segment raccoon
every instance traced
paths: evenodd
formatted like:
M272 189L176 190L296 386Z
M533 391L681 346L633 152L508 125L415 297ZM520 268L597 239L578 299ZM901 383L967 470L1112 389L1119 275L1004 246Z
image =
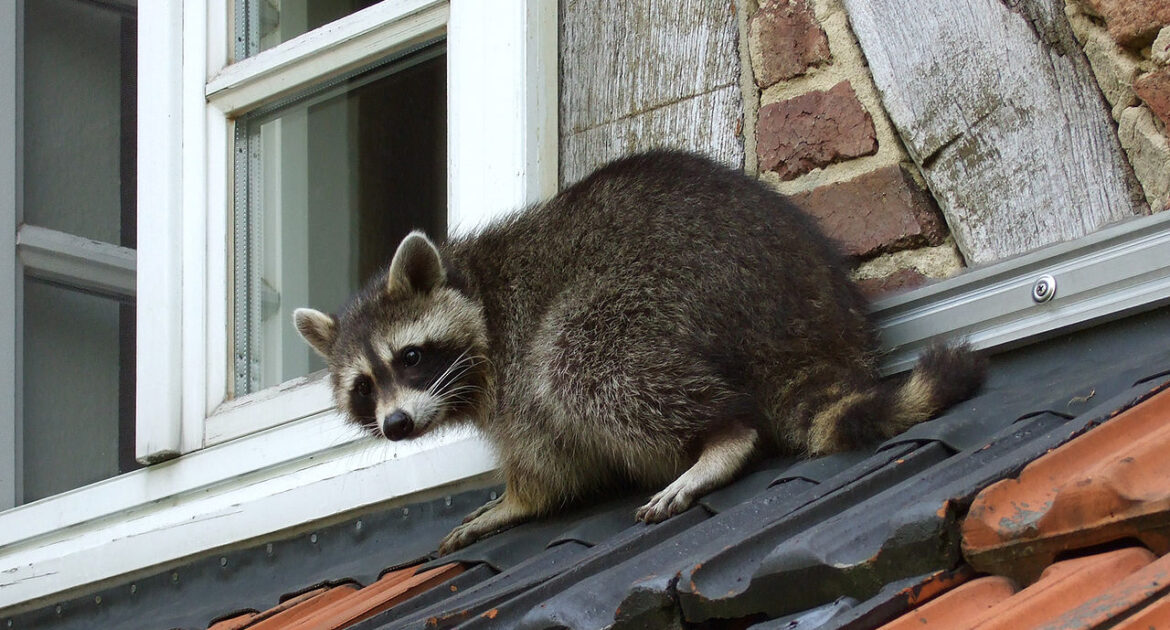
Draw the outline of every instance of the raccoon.
M444 426L470 422L495 448L507 487L501 496L474 512L440 542L439 552L449 553L494 532L608 490L636 487L659 491L634 515L642 522L658 522L687 509L700 496L731 481L754 457L779 452L814 456L861 447L895 435L974 393L984 377L981 359L964 346L937 345L927 350L908 377L897 383L878 381L875 332L867 316L866 302L848 276L845 260L809 217L760 182L698 155L658 150L611 162L552 198L469 235L438 246L418 231L403 239L386 271L373 279L337 316L300 308L293 315L300 334L327 362L336 405L368 432L392 440L414 438Z

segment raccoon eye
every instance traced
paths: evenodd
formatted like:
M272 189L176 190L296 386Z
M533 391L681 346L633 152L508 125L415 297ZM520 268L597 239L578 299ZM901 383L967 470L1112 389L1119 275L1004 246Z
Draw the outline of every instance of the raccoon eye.
M411 347L404 350L402 357L404 364L408 367L417 365L421 360L421 351L417 348Z
M372 391L372 382L368 377L362 376L357 379L354 385L354 390L360 395L364 397L371 395Z

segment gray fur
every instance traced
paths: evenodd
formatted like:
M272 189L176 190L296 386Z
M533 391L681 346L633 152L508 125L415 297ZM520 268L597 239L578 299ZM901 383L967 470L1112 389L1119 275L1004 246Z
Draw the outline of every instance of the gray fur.
M916 371L905 387L877 382L874 337L864 301L848 277L842 258L809 218L762 184L703 158L677 152L651 152L609 164L546 203L521 211L476 235L447 242L435 251L414 234L403 243L388 274L376 279L340 314L327 357L339 407L373 432L399 438L400 428L382 426L401 400L422 394L444 402L422 413L408 438L445 423L472 422L496 448L508 488L500 499L473 514L444 540L439 550L449 552L499 529L608 489L632 486L663 490L637 513L641 520L657 521L688 508L696 497L731 480L753 456L778 451L814 455L862 445L893 434L972 393L982 379L978 361L964 348L936 347L930 351L935 373ZM420 347L447 365L405 367L406 346ZM352 392L360 373L374 381L376 406Z

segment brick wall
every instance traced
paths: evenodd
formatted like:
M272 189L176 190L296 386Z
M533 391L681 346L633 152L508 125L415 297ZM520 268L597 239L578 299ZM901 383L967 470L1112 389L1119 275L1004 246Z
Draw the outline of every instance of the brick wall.
M819 219L826 231L856 260L855 280L871 295L911 288L958 273L964 263L932 198L886 116L859 47L849 27L847 15L837 0L764 0L746 7L746 37L756 108L745 115L747 125L755 124L755 134L746 129L747 167L782 193L788 194Z
M1170 210L1170 53L1170 0L1065 0L1066 12L1108 102L1114 119L1118 124L1119 137L1152 211Z
M856 261L854 277L871 296L906 289L959 273L965 264L929 191L886 115L864 59L839 0L740 0L746 56L745 140L746 168L808 209ZM1170 0L1065 0L1069 19L1118 122L1118 136L1152 210L1170 209L1170 149L1167 142L1170 106Z

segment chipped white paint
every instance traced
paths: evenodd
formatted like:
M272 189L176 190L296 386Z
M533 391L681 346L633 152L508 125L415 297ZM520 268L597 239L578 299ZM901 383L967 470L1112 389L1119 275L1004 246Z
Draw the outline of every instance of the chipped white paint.
M1140 213L1145 207L1131 194L1136 185L1128 171L1105 102L1058 3L1036 0L1020 0L1014 11L998 0L933 0L911 3L892 0L843 0L889 114L947 218L957 242L969 263L984 263L1087 234L1108 223Z
M328 413L227 445L208 449L47 500L25 505L0 515L0 608L20 605L9 612L45 604L44 597L67 598L70 590L85 586L95 587L120 575L149 568L158 569L204 551L232 545L353 510L417 500L419 491L456 484L483 483L494 468L494 459L481 438L468 432L453 432L397 443L355 440L336 414Z

